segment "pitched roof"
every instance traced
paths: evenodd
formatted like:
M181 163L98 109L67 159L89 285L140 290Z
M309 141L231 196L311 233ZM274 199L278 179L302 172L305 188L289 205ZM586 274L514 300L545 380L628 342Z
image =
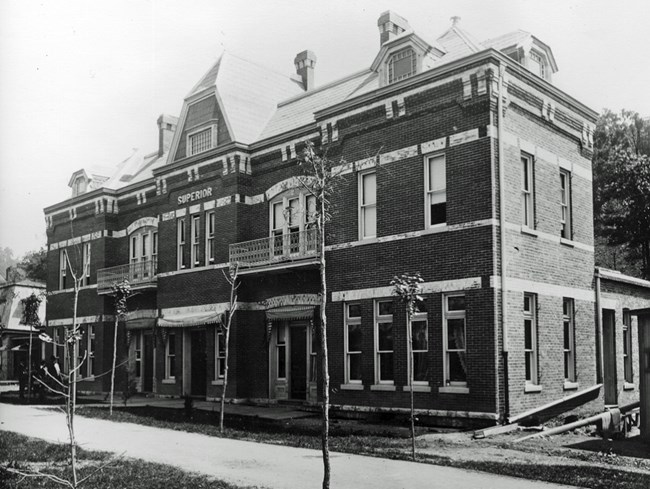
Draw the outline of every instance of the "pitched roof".
M518 30L497 37L486 40L481 44L486 48L493 48L497 50L502 50L512 46L518 45L530 39L531 35L528 31Z

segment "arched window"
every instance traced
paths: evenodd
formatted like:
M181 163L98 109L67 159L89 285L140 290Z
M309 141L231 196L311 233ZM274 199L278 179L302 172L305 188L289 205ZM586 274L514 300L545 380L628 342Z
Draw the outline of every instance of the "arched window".
M417 58L415 53L412 48L409 47L397 52L390 57L388 63L388 80L390 84L412 76L416 74L417 68Z

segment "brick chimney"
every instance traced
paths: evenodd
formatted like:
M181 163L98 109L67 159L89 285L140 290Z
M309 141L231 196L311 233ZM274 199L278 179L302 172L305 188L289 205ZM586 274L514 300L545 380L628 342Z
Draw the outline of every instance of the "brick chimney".
M316 54L309 50L306 50L296 55L294 62L296 69L296 73L302 78L303 86L306 91L312 90L315 85L315 75L314 70L317 59Z
M179 118L165 114L161 114L158 119L157 122L159 130L159 144L158 157L162 156L165 152L169 150L177 124Z
M404 32L412 30L407 20L392 11L387 11L381 14L377 22L380 34L380 46L391 39L398 36Z

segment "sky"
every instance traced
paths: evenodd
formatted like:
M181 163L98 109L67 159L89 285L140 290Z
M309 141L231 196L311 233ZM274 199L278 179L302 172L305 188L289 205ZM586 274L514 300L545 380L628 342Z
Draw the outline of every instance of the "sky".
M650 3L646 0L364 0L226 0L82 0L2 0L0 10L0 247L11 247L17 257L46 244L43 208L71 197L68 185L71 174L84 166L114 166L129 156L135 147L149 152L157 148L157 117L163 113L179 116L183 98L225 50L287 74L294 73L293 57L307 48L317 53L316 82L317 86L370 66L380 46L376 22L381 13L390 9L406 18L414 30L426 40L433 41L449 27L451 16L461 16L460 27L481 41L518 29L528 30L552 48L559 67L553 84L595 110L629 108L650 117L650 64L647 59L650 42Z

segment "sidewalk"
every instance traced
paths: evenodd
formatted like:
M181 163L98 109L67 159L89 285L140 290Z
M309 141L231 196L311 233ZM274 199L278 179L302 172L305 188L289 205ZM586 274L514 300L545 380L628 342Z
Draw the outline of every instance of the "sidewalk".
M239 485L289 489L320 488L322 478L322 461L320 451L248 442L130 424L76 417L76 433L79 444L85 449L109 451L131 457L178 467L185 470L204 474ZM439 489L484 488L515 489L523 488L548 489L569 487L446 467L346 454L332 453L332 488L379 489L416 488ZM31 407L0 404L0 429L20 433L54 442L66 441L66 427L63 413Z

